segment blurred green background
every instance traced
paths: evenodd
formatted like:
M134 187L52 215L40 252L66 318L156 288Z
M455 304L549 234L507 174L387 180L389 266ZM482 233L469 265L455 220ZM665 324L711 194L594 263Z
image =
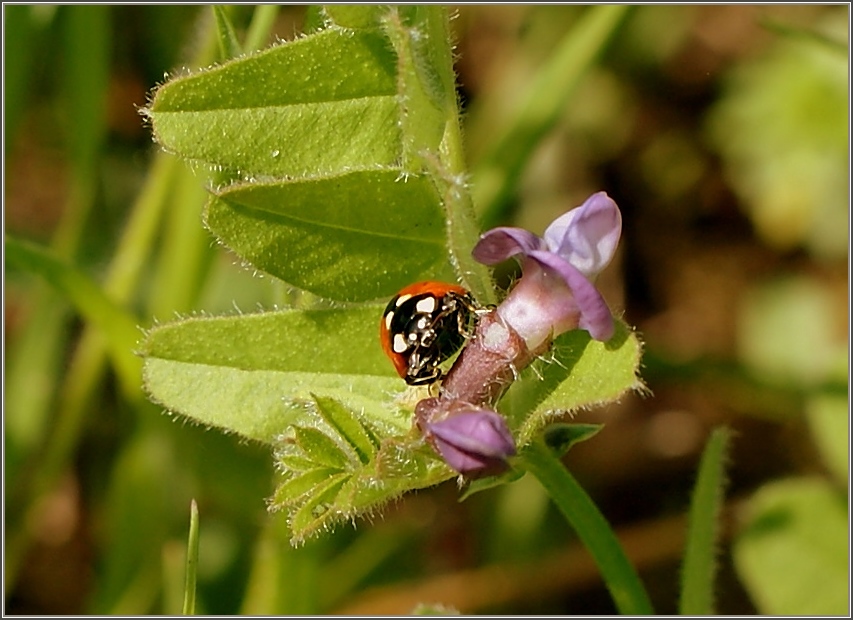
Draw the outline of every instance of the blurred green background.
M577 421L606 422L603 432L571 451L565 460L618 531L649 589L658 613L676 613L685 515L701 449L711 428L725 423L735 430L719 556L718 613L848 613L849 359L849 7L843 6L634 6L571 97L560 119L538 143L502 211L486 214L491 223L519 225L539 233L556 216L603 188L623 209L624 230L620 253L599 282L612 309L638 330L646 346L642 375L650 391L575 417ZM200 515L199 609L210 614L407 614L417 602L446 604L468 613L608 614L615 611L596 571L540 488L528 479L460 503L453 483L405 497L379 514L293 550L281 524L265 510L273 485L272 458L263 449L171 418L146 401L139 386L126 384L100 331L81 318L67 298L24 267L6 264L4 317L5 612L21 614L143 614L180 612L190 499L198 500ZM138 109L165 75L186 69L213 49L211 10L200 6L4 6L4 219L6 235L34 242L93 281L142 328L182 315L245 312L288 303L295 293L244 268L202 228L200 216L207 174L157 152ZM535 75L587 10L581 6L468 6L454 7L460 96L472 169L512 118ZM303 28L305 7L283 6L274 25L275 37L292 40ZM249 22L251 6L231 12L238 30Z

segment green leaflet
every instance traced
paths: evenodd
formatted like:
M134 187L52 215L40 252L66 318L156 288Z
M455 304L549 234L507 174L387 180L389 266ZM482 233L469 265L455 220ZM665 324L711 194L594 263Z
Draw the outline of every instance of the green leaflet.
M456 120L454 79L443 11L428 7L376 8L325 7L321 12L325 28L311 35L171 81L159 88L147 112L157 140L166 148L187 159L201 161L221 171L221 178L242 178L249 183L217 190L207 209L205 222L221 241L254 266L293 285L328 299L362 301L388 296L406 284L425 278L454 279L447 248L448 223L443 203L452 198L446 177L460 172L442 161L447 122ZM482 266L466 266L467 271L486 271Z
M393 437L378 432L369 417L359 415L339 401L324 396L313 402L326 424L320 423L310 415L305 417L304 423L316 423L315 427L295 426L291 436L278 443L276 458L285 473L271 503L272 508L286 513L293 541L298 542L327 529L340 522L369 512L406 491L430 486L452 477L453 473L417 435L404 431Z
M315 401L321 416L348 445L352 447L361 463L366 464L375 456L378 447L375 438L347 408L337 401L329 398L315 397Z
M226 318L193 318L152 329L143 343L145 384L151 399L191 420L272 445L284 474L271 506L287 513L294 541L299 541L345 519L361 515L411 489L427 487L452 477L453 473L412 430L411 412L394 401L404 386L379 347L376 335L380 306L365 306L357 308L310 311L294 310Z
M636 336L624 322L617 320L615 333L609 342L594 341L585 330L574 330L557 337L550 353L545 355L524 372L521 379L512 385L501 402L500 409L509 419L511 428L518 428L518 444L525 445L556 416L582 407L615 400L628 391L642 389L642 383L636 374L641 354L641 345Z
M336 398L354 408L366 411L387 429L401 429L406 418L394 409L390 393L400 388L399 378L344 374L267 371L247 371L234 368L172 361L153 358L147 358L144 368L145 387L151 399L171 411L187 417L196 422L237 433L248 438L271 444L292 425L302 422L312 394Z
M291 425L304 424L314 394L334 398L359 411L368 411L378 427L389 432L406 432L410 426L408 415L393 404L394 395L404 387L381 350L377 337L381 306L364 306L359 308L306 311L291 310L245 316L214 318L191 318L152 329L140 347L145 360L143 371L145 386L151 399L172 411L204 424L215 426L272 445Z
M219 193L206 208L206 223L212 231L246 260L282 280L326 298L348 301L361 301L389 297L403 286L419 279L450 276L444 237L444 220L436 190L427 176L407 176L399 169L352 172L332 177L233 186Z
M344 469L349 461L348 456L329 435L315 428L296 426L294 430L294 442L310 461L334 469Z
M335 27L313 35L228 62L218 67L168 82L159 88L146 114L150 117L157 142L186 159L198 160L253 177L317 174L378 165L391 165L401 154L396 97L395 59L387 40L375 31L352 32Z

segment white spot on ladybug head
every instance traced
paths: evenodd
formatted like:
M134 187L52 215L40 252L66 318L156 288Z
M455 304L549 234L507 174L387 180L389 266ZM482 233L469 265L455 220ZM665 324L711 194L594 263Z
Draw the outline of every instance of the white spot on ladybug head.
M390 331L392 322L394 317L394 312L390 312L385 315L385 326L388 331Z
M402 334L398 333L394 335L392 346L393 344L393 351L398 354L402 354L408 349L408 345L405 339Z
M395 303L395 307L399 307L413 296L410 294L405 294L398 297Z
M418 330L423 330L427 327L428 321L426 317L421 317L417 322L416 326Z
M415 307L418 312L428 314L432 314L435 310L437 306L437 301L435 297L430 295L421 299L417 302Z

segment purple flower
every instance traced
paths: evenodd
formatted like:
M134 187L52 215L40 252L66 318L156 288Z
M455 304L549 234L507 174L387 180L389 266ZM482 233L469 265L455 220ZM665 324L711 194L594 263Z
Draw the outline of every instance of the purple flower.
M540 237L524 229L508 227L496 228L484 233L473 251L474 259L491 266L516 255L521 255L522 277L500 305L481 314L475 332L445 377L438 395L420 401L415 408L416 425L449 466L466 477L474 478L501 473L508 468L507 458L516 453L515 441L503 417L493 411L501 395L523 369L544 350L557 335L575 328L587 329L593 338L604 341L613 335L614 323L608 307L592 282L612 259L621 234L621 215L617 206L603 191L593 195L580 206L557 218Z
M508 468L507 458L516 453L515 442L503 418L495 412L475 407L462 406L449 417L436 422L426 422L426 436L449 466L466 477L473 478L501 473Z
M586 329L594 339L606 341L614 334L613 319L604 300L592 282L613 258L621 233L621 214L615 202L604 192L597 192L580 206L557 218L546 230L542 238L522 228L505 227L495 228L484 233L473 251L474 258L483 264L494 265L520 253L523 276L498 308L497 313L525 342L529 350L534 351L559 334L577 328Z

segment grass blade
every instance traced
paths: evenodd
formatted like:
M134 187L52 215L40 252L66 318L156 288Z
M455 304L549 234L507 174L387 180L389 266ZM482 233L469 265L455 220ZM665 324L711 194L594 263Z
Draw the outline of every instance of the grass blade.
M682 588L679 609L681 615L713 615L713 588L715 565L715 545L718 535L718 522L723 498L724 480L724 466L729 444L730 432L725 428L718 428L712 434L704 450L689 512L687 544L682 572Z
M198 556L198 544L199 522L198 509L194 498L191 502L190 519L190 524L187 551L186 580L184 600L182 615L194 615L196 606L196 591Z

